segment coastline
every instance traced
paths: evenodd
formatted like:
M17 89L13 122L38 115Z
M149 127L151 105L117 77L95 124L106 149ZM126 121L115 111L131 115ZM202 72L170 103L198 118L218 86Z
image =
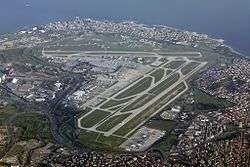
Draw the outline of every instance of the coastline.
M16 35L20 33L21 32L29 31L35 28L36 30L38 26L39 27L47 27L52 24L61 23L68 23L72 22L72 23L78 20L85 21L96 22L100 22L107 23L105 22L117 24L124 23L128 23L137 25L138 27L149 28L160 28L172 30L178 32L185 33L198 36L200 37L209 39L214 41L218 43L222 46L229 49L231 52L241 56L249 57L239 51L236 51L231 45L225 44L225 40L223 39L217 38L213 38L208 35L204 33L200 33L192 31L189 31L172 27L165 25L160 24L158 25L149 25L136 21L126 20L122 21L108 20L100 20L88 18L84 19L84 18L75 17L75 19L63 20L60 21L60 20L52 22L50 22L46 24L37 25L29 26L25 26L24 28L20 28L14 32L8 33L10 32L5 33L1 33L0 31L0 46L1 46L1 43L5 40L1 39L2 36L10 35ZM176 42L176 44L180 44L183 42ZM0 47L3 51L2 47Z

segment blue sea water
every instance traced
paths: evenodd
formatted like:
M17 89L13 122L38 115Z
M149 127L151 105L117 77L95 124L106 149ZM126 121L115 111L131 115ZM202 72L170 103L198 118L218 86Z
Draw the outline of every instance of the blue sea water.
M182 29L204 33L216 38L221 38L226 40L224 41L238 51L250 55L250 0L1 0L0 5L0 33L11 32L24 27L29 26L45 24L53 21L71 19L77 16L84 18L90 18L102 20L132 20L151 25L160 24Z

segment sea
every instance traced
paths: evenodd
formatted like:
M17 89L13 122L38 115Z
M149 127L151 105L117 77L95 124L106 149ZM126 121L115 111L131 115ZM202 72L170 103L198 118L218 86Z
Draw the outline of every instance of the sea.
M250 55L250 0L1 0L0 5L0 33L14 32L23 28L28 27L45 24L50 22L74 19L75 17L88 18L100 20L109 20L122 21L127 20L136 21L140 23L151 25L164 25L175 28L203 33L215 38L224 39L225 43L229 45L237 51L246 55Z

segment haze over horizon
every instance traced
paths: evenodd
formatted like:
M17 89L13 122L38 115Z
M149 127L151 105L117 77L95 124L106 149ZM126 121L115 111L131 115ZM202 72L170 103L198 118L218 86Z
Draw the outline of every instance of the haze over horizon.
M152 25L155 24L160 24L196 32L203 33L210 35L211 37L224 39L226 43L230 45L238 51L246 53L250 53L250 47L248 47L248 41L250 41L250 35L249 31L250 27L250 1L242 0L223 0L219 1L213 0L205 1L193 0L185 1L181 0L171 1L156 0L152 1L148 0L129 0L125 1L109 0L104 1L94 0L77 0L73 1L63 0L45 0L39 1L13 0L7 1L5 0L0 7L0 19L6 21L0 27L0 33L12 31L28 26L45 24L54 21L71 19L77 16L84 18L90 18L102 20L134 20L143 23ZM9 9L12 9L11 13Z

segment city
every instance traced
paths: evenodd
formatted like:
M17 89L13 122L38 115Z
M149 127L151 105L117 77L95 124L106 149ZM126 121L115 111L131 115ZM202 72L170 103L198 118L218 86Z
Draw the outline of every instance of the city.
M250 60L223 43L223 40L211 38L207 35L184 31L164 26L149 26L130 21L116 22L77 18L71 21L60 21L22 30L17 32L0 35L0 144L0 166L123 166L154 166L158 167L169 166L241 166L246 167L250 165L250 100Z

